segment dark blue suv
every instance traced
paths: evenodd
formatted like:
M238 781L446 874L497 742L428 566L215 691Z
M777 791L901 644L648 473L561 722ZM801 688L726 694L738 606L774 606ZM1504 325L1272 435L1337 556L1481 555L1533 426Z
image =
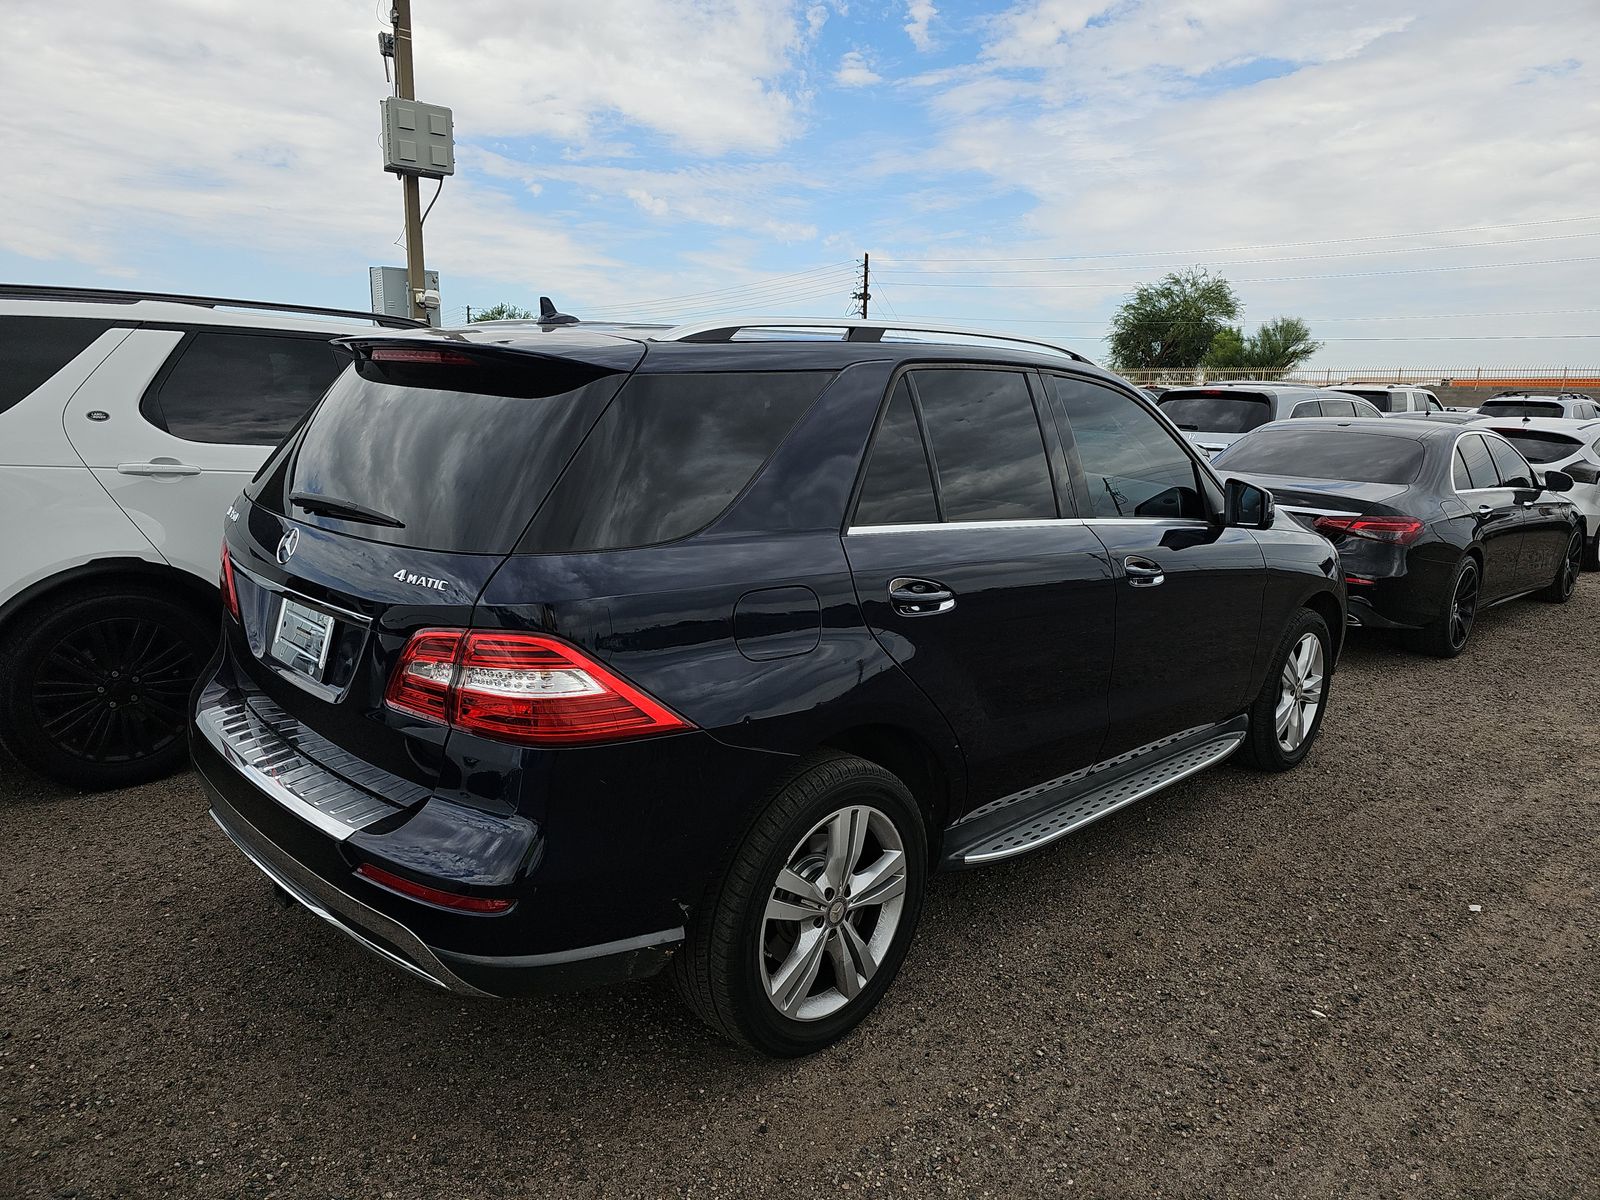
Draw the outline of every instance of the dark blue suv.
M192 747L218 825L285 892L396 966L459 993L503 996L649 975L670 965L688 1002L713 1026L771 1055L798 1055L830 1044L871 1011L905 958L931 872L1021 855L1237 751L1268 771L1295 766L1316 739L1346 618L1338 554L1249 483L1223 481L1134 387L1069 353L973 336L912 339L869 323L833 323L832 332L747 325L670 331L532 323L347 339L351 364L228 512L222 558L224 645L195 692Z

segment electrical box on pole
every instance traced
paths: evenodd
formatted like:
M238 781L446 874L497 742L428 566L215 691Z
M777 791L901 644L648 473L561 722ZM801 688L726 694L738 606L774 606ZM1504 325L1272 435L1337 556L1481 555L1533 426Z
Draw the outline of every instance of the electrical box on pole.
M390 95L381 100L382 144L385 171L434 179L454 174L453 137L453 118L450 108Z
M380 314L407 317L416 317L409 285L407 267L373 266L368 268L371 293L371 311ZM423 299L422 305L431 326L438 327L442 326L442 311L439 304L439 276L437 271L429 270L424 272Z

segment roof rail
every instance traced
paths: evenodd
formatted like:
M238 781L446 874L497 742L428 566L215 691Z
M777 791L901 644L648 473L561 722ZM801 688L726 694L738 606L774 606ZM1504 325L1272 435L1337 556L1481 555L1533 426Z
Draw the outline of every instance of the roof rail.
M733 341L740 331L752 329L846 329L845 342L882 343L885 334L891 332L935 333L997 341L1039 348L1088 364L1090 359L1064 346L1032 337L1000 333L949 325L845 318L753 318L733 321L706 321L676 326L652 337L651 341L715 343Z
M30 298L130 304L142 301L168 302L211 308L233 308L317 315L369 321L377 325L396 328L427 328L427 323L416 319L376 313L304 305L178 294L111 289L15 284L0 284L0 297L25 299Z

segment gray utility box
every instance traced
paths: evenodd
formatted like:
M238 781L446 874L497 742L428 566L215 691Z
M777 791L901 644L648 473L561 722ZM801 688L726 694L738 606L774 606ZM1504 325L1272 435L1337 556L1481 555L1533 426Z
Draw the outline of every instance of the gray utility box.
M415 317L410 300L407 273L405 267L385 266L373 266L368 268L371 293L371 312L402 317ZM438 271L428 270L424 272L424 288L437 293L439 287ZM442 326L442 315L440 307L428 311L428 323L436 328Z
M440 178L454 174L453 137L453 120L450 108L390 96L381 100L382 142L385 171L431 178Z

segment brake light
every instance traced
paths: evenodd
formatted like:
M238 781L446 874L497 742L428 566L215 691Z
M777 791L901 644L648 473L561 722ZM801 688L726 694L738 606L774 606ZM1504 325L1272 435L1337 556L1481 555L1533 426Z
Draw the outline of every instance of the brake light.
M468 356L457 352L437 348L375 347L370 351L370 360L377 362L390 362L420 364L464 366L472 365L474 360Z
M240 619L241 614L232 564L225 538L222 544L219 583L225 609L234 619Z
M461 632L450 630L427 630L415 634L408 643L386 689L385 702L392 707L440 723L447 723L450 689L462 637Z
M1322 516L1313 521L1313 528L1326 535L1343 534L1394 544L1407 545L1417 540L1425 529L1421 520L1406 517L1342 516Z
M609 741L691 729L690 723L574 647L544 635L499 631L423 630L411 637L386 691L386 703L399 710L498 740L531 745L565 745Z
M501 913L512 907L514 900L506 898L493 898L462 895L415 882L369 863L362 863L355 873L371 882L394 892L435 905L463 911L483 913Z

